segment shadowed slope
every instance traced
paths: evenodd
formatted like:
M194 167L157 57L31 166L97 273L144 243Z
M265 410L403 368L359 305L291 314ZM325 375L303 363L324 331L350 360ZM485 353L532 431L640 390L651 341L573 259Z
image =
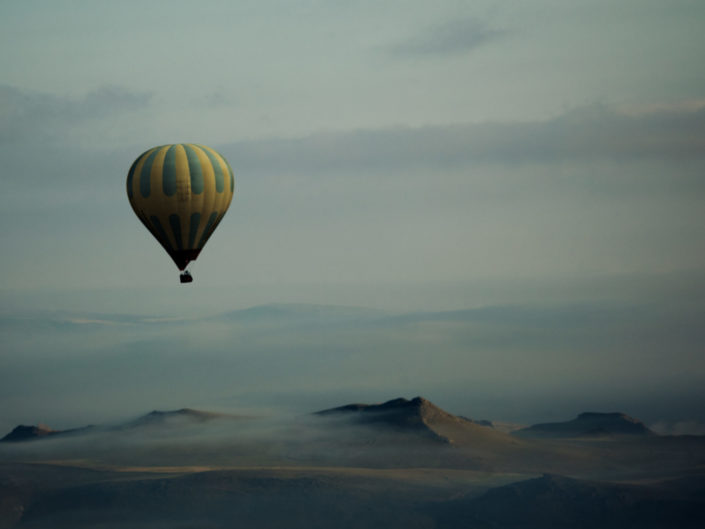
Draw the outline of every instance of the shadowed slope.
M479 498L461 498L431 507L438 528L473 527L487 527L509 529L542 529L548 527L587 529L598 527L606 529L643 528L700 528L705 521L704 506L702 491L705 481L702 477L691 483L685 483L680 480L646 485L628 485L578 480L559 476L545 475L539 478L513 483L490 490Z
M234 527L259 527L424 528L542 529L552 527L579 529L672 528L701 528L705 522L704 476L634 485L581 480L552 475L520 481L511 475L487 479L484 474L426 470L415 472L393 470L285 468L234 469L202 472L155 473L98 471L51 465L0 465L0 527L69 529L103 527L207 527L215 529Z

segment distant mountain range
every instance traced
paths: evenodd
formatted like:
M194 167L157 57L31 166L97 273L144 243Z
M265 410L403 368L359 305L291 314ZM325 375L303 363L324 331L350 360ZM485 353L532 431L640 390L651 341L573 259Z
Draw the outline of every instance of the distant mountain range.
M381 310L360 307L332 305L283 303L254 306L249 308L225 312L214 319L233 322L253 323L251 322L264 323L284 322L293 324L312 323L323 323L328 324L338 322L363 321L369 321L387 316L387 313Z
M375 325L415 324L425 322L463 322L517 324L532 326L569 325L579 321L593 325L601 325L612 317L605 309L595 310L593 306L530 307L515 305L490 305L467 309L432 311L395 312L358 306L293 303L272 303L207 315L177 317L74 311L67 310L51 311L29 311L0 314L0 326L10 326L14 329L37 329L37 326L50 326L55 328L127 325L145 325L182 326L190 323L208 321L222 321L232 323L273 325L327 325L339 323L353 323Z
M570 421L537 425L509 433L447 412L421 396L411 399L399 398L376 404L355 403L293 417L246 417L185 408L171 411L155 411L117 425L100 425L68 430L55 430L45 426L18 426L0 441L5 453L24 461L41 460L48 451L54 459L83 459L118 465L195 465L212 466L273 465L340 466L373 468L450 468L489 472L549 473L588 476L609 472L610 476L659 475L676 475L695 464L693 458L705 450L705 436L657 436L637 420L620 413L585 413ZM55 439L66 440L61 443L51 443Z
M355 403L319 411L312 414L319 417L344 419L350 424L379 428L384 431L415 435L428 440L446 444L477 442L481 438L495 442L507 442L510 438L507 434L494 430L491 421L477 421L448 413L421 396L410 400L399 398L377 404L365 404ZM551 438L594 437L608 435L656 435L640 421L622 413L601 413L587 412L570 421L538 424L512 432L513 436L520 438ZM99 427L103 430L124 430L147 427L176 427L181 424L203 423L220 419L242 419L247 417L183 408L178 410L162 411L155 410L134 420L117 426ZM68 430L55 430L42 424L34 426L20 425L2 438L0 442L19 442L56 437L62 435L75 435L92 431L98 427L92 425Z
M56 430L42 424L34 426L19 425L1 439L0 442L20 442L91 433L98 431L105 432L114 432L147 428L153 428L176 427L191 424L203 423L218 419L243 419L247 417L220 413L196 410L188 408L183 408L178 410L168 411L161 411L155 410L133 420L117 425L102 426L90 425L78 428L63 430Z

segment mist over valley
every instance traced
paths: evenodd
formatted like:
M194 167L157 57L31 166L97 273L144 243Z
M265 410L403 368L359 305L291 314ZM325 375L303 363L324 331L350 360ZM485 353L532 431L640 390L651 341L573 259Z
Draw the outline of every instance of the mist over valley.
M633 430L641 421L621 414L593 412L565 422L516 429L509 433L496 429L490 420L477 421L448 413L422 397L400 398L377 404L350 404L297 416L245 416L188 409L150 412L125 423L89 426L66 431L18 426L0 440L0 521L2 527L90 527L101 524L148 527L177 523L187 526L229 527L233 517L252 526L318 526L367 527L381 523L392 527L482 527L489 522L504 527L541 527L550 520L587 528L599 522L606 527L636 527L648 522L650 527L696 527L702 520L705 453L704 436L661 436L644 428ZM530 434L537 429L544 433L540 438Z

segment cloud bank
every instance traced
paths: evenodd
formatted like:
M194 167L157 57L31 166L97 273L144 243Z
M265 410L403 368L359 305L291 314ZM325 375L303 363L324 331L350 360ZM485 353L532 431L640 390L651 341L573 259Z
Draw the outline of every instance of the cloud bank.
M62 143L78 127L95 127L97 123L114 118L124 113L129 113L146 108L152 99L152 94L145 92L133 92L123 87L110 85L102 86L88 92L82 97L74 98L43 92L30 91L7 85L0 85L0 142L7 144L23 143L22 147L26 148L29 141L31 145L48 141Z
M521 123L472 123L414 128L394 128L321 133L302 138L245 141L221 147L247 171L316 173L347 170L401 170L414 167L450 168L480 163L520 164L525 163L556 163L568 161L638 161L664 159L676 161L705 160L705 106L693 111L667 111L638 115L619 114L600 104L574 110L550 120Z
M430 28L392 46L391 50L395 55L410 56L424 56L455 55L469 52L505 35L504 31L493 29L478 19L468 18L448 21Z

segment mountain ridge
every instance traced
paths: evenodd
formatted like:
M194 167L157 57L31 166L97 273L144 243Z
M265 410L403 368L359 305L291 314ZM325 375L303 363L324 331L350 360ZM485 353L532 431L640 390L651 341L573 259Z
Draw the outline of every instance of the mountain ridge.
M518 437L530 438L551 437L558 438L612 436L653 436L658 435L648 428L643 422L624 413L618 412L603 413L599 412L582 412L574 419L567 421L535 424L511 433Z
M491 438L496 441L503 440L542 437L595 437L607 435L658 435L647 427L641 421L621 412L602 413L598 412L582 412L573 420L562 422L536 424L507 433L495 429L491 421L479 421L447 412L424 397L417 396L411 399L400 397L376 404L354 403L312 412L312 416L345 419L351 424L380 428L386 431L421 435L429 439L445 444L451 444L472 438ZM251 419L254 417L199 410L186 407L174 410L154 410L135 419L116 426L99 428L107 430L122 430L152 426L177 426L183 423L198 424L220 419ZM66 434L79 434L99 427L93 425L64 430L54 429L46 425L28 425L20 424L2 438L0 442L19 442L49 438Z
M32 425L19 425L6 435L0 438L0 442L22 442L46 439L64 435L85 433L97 430L108 431L121 431L145 427L175 425L188 421L194 423L202 423L212 420L223 418L250 418L223 413L197 410L190 408L181 408L181 409L165 411L154 410L135 419L118 425L106 426L87 425L82 427L61 430L52 428L44 424Z
M388 431L410 434L420 434L426 438L446 445L483 444L516 444L516 440L505 433L496 430L490 425L452 414L442 409L423 397L417 396L410 400L403 398L397 398L382 403L372 404L355 403L319 411L313 414L322 417L335 417L347 419L353 424L382 428Z

